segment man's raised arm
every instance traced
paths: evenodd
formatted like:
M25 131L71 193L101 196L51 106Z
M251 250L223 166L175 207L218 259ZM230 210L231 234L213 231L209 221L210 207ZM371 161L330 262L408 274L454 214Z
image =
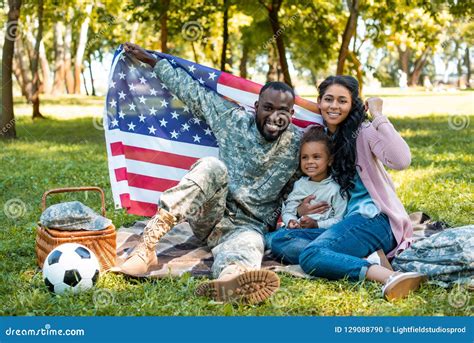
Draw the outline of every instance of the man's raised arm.
M165 58L159 61L151 54L142 48L135 44L129 43L124 43L124 51L153 67L158 76L171 92L175 94L183 102L188 106L192 113L201 117L205 120L215 134L226 125L225 121L229 119L223 114L231 108L235 107L235 104L222 98L215 92L202 85L188 74L185 70L179 67L175 69Z

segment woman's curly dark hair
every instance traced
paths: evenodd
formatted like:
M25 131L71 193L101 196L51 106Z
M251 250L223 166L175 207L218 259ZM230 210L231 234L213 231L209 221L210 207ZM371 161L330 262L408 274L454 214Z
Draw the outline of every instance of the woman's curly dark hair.
M356 174L356 140L359 133L359 129L362 123L367 119L367 115L364 104L359 95L359 83L353 76L329 76L319 85L318 90L319 94L318 99L322 98L330 86L335 84L343 86L350 91L352 100L352 106L348 116L337 128L332 137L333 141L333 151L332 176L336 182L340 185L341 189L340 191L342 196L347 196L349 191L354 188L353 180Z

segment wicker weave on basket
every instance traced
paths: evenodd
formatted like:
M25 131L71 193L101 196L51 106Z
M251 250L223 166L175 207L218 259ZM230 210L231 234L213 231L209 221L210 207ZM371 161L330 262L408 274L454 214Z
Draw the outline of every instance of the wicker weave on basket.
M39 225L37 229L36 242L36 247L37 263L41 269L47 256L54 248L65 243L75 243L83 245L90 249L96 255L101 267L101 271L105 271L115 266L116 252L116 233L115 226L112 224L103 230L97 231L82 230L72 231L65 231L47 228ZM42 202L43 212L46 207L46 196L53 193L72 192L92 190L101 192L102 204L102 214L105 218L105 204L103 191L97 187L79 187L77 188L64 188L52 190L44 193Z
M116 231L114 225L111 225L107 228L100 231L61 231L42 227L38 227L36 239L36 252L38 265L42 268L44 262L47 256L53 249L62 244L67 243L75 243L83 245L90 249L96 256L101 266L101 271L106 271L115 265L116 251Z

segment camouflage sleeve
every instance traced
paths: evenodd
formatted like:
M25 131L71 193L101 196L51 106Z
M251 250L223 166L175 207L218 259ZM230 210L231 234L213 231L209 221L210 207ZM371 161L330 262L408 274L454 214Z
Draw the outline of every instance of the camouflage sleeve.
M175 68L165 59L156 63L154 70L162 81L168 88L175 95L190 109L192 113L204 119L215 134L222 129L228 127L227 122L230 119L228 115L222 115L227 111L236 107L237 105L221 97L214 91L202 85L183 69L179 67Z

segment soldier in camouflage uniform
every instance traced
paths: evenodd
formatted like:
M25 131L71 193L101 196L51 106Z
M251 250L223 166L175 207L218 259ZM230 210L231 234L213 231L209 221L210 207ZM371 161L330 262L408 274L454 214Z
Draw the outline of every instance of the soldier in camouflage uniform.
M256 113L248 111L203 86L183 69L173 66L165 59L158 61L143 49L133 44L125 43L125 51L143 62L150 64L167 88L189 107L194 114L204 119L212 130L219 144L219 158L205 158L198 160L178 185L164 192L161 197L159 213L151 220L144 233L144 245L148 245L147 253L141 248L122 265L122 270L130 274L145 273L149 265L156 262L154 248L159 238L181 220L188 221L196 236L206 242L211 249L215 260L212 268L213 276L218 279L204 284L197 289L198 294L209 295L218 300L240 299L252 303L260 302L272 294L279 287L279 279L272 271L259 271L264 251L264 235L270 227L274 227L278 218L282 191L298 168L298 155L300 132L290 123L293 112L294 90L282 83L269 83L263 88L255 105ZM154 239L146 243L151 235Z

